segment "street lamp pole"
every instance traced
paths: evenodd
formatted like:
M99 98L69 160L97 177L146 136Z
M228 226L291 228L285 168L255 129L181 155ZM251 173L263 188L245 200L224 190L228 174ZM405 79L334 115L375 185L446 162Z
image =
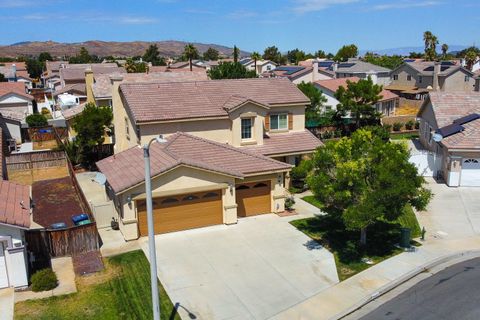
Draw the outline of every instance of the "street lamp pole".
M157 267L156 253L154 233L153 213L152 198L151 179L150 156L150 145L155 141L160 143L164 142L163 138L160 136L149 141L149 143L143 146L145 167L145 182L146 202L147 214L148 236L148 240L150 264L151 286L152 295L153 317L154 320L160 320L160 309L158 292Z

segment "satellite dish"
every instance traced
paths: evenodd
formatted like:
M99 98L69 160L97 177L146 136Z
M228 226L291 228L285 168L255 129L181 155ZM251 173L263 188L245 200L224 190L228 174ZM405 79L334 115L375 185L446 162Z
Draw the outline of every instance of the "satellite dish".
M438 133L434 133L436 134L433 134L432 139L436 142L441 142L443 138L444 137L440 134Z
M94 180L97 183L101 185L105 185L105 184L107 180L105 175L99 172L98 172L95 177Z

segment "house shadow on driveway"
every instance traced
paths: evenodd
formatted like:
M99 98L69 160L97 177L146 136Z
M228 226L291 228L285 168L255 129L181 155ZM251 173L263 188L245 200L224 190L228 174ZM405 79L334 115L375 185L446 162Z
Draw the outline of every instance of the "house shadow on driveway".
M183 319L190 319L194 316L199 319L266 319L337 283L338 277L333 255L283 219L273 214L267 214L242 219L235 225L228 226L222 225L156 236L158 276L169 296ZM148 243L144 242L140 245L148 257Z

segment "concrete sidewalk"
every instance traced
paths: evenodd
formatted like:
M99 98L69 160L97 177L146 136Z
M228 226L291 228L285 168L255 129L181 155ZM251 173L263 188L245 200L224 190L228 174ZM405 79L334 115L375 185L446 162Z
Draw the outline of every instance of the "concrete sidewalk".
M271 319L337 319L355 310L373 298L391 289L427 269L451 259L458 258L461 254L478 251L480 247L480 237L474 236L467 238L456 240L430 239L421 247L414 252L405 252L382 262L338 284L321 292L286 310L272 317Z

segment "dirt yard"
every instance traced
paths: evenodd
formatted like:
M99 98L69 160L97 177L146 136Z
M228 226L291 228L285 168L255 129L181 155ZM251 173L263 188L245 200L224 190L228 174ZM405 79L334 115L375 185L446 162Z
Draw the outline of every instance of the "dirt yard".
M60 178L65 177L69 175L68 170L66 166L62 167L54 167L37 169L27 170L8 170L8 176L9 180L14 181L21 184L32 185L33 182L46 180Z
M54 140L46 140L48 141L43 141L33 142L33 150L39 150L52 149L56 149L58 146L57 142Z

